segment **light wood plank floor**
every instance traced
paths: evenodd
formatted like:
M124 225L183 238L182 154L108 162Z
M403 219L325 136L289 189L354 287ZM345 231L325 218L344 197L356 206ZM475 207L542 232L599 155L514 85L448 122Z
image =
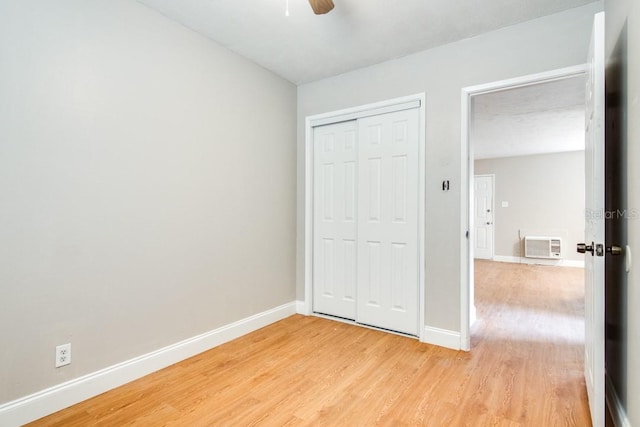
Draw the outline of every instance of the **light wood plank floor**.
M469 426L589 426L590 422L583 375L583 274L582 269L532 266L478 261L476 265L476 297L479 319L474 326L471 353L450 350L420 343L412 339L314 317L294 316L119 388L35 422L32 426L106 426L149 425L185 426L312 425L360 426L378 425Z

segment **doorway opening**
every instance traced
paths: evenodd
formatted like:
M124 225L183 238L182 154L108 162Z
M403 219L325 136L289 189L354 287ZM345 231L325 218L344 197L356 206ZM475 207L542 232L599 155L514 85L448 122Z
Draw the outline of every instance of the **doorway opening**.
M578 218L578 224L571 224L571 218L564 222L552 222L549 217L565 217L562 204L567 196L555 191L559 183L566 184L567 178L584 178L584 82L586 66L578 66L462 89L462 111L463 189L462 195L466 213L462 219L462 241L461 332L461 347L468 351L471 347L471 325L476 321L474 266L477 236L485 236L490 242L490 254L482 253L480 257L495 262L576 266L580 266L580 258L573 255L573 244L581 239L584 228L579 226L579 220L584 218L584 185L574 183L576 199L572 201L573 216ZM581 89L581 124L577 128L578 142L568 140L567 129L549 125L564 113L562 104L572 102L565 98L577 95L553 93L566 86ZM525 239L527 237L543 237L542 242L563 243L560 257L552 251L542 254L543 258L525 258ZM475 191L476 175L493 175L494 194L489 206L476 206ZM579 176L553 176L559 164L582 165ZM545 89L555 100L541 114L533 115L543 105ZM522 180L527 181L527 189L522 192ZM478 215L477 208L483 208L485 216Z

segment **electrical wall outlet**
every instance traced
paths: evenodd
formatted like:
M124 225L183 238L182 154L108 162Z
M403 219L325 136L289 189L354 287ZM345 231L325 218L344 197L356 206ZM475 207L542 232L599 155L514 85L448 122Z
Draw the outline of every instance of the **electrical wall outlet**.
M55 366L56 368L67 365L71 363L71 344L67 343L62 345L56 346L55 359Z

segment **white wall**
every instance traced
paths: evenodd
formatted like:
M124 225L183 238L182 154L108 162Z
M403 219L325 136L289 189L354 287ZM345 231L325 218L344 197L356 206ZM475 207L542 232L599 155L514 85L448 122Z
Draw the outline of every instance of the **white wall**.
M627 81L623 83L626 89L627 109L626 113L627 121L627 189L628 187L627 201L629 209L640 210L640 168L638 164L640 157L640 90L640 3L636 0L605 0L606 25L606 48L609 61L620 38L626 38ZM618 390L621 394L626 395L626 408L631 426L640 426L640 356L640 311L636 309L640 304L640 266L637 261L640 250L640 221L635 218L628 221L627 231L628 235L628 243L636 260L627 278L627 305L629 309L627 313L626 336L622 338L626 343L626 365L627 379L626 390ZM626 36L621 34L626 23Z
M295 298L295 141L296 87L132 0L19 0L0 3L0 404L131 358L291 301ZM54 369L54 346L71 341L74 363L64 368Z
M562 259L584 261L584 255L578 254L575 249L575 244L584 240L585 174L584 161L584 151L568 152L479 160L475 161L475 174L495 174L494 212L495 256L518 257L524 256L522 238L526 235L549 235L563 238ZM508 207L501 207L502 200L509 203Z
M427 190L426 231L426 325L460 332L461 231L461 155L460 140L461 88L470 86L585 63L593 15L604 7L600 1L589 5L520 24L388 62L300 86L298 90L298 196L297 291L298 299L304 299L304 120L307 116L415 93L426 92L426 186ZM443 179L451 180L451 191L442 193L440 185Z

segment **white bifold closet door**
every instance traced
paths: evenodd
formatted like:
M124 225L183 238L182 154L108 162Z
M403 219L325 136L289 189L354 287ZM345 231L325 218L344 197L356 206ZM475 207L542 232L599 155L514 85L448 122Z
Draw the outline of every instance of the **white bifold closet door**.
M314 128L314 204L313 307L316 312L352 319L360 323L418 336L419 285L418 280L418 185L419 109L408 109Z

